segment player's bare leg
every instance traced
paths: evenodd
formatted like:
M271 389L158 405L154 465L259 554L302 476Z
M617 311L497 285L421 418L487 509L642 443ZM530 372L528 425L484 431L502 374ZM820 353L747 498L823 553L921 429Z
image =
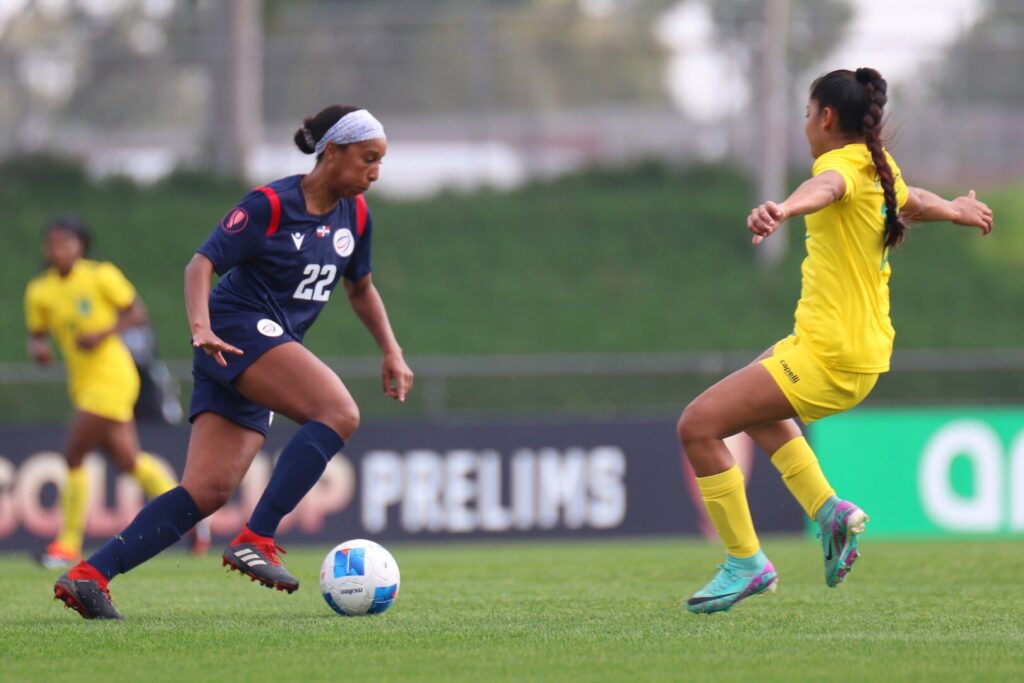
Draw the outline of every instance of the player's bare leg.
M742 431L748 431L794 418L795 411L768 371L759 363L751 363L726 377L705 391L687 406L677 426L677 432L697 476L709 476L723 472L736 463L723 440Z
M181 485L192 497L203 516L208 516L224 505L241 482L264 441L264 436L258 432L241 426L215 413L205 412L197 416L193 423Z
M274 347L246 369L235 384L244 397L300 424L315 421L325 424L346 440L357 430L360 420L359 409L345 385L333 370L302 345L293 342ZM302 387L300 392L291 387Z

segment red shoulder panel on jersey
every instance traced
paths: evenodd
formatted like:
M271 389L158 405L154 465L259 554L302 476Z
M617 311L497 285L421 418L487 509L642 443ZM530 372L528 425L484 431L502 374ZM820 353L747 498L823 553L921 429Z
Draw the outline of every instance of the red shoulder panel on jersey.
M262 192L267 198L270 204L271 210L271 215L268 227L265 234L268 237L274 235L277 231L279 227L281 214L281 207L279 198L277 194L272 188L265 186L260 186L255 190Z
M367 218L367 205L363 194L355 195L356 214L357 222L357 230L358 236L362 236L365 230Z

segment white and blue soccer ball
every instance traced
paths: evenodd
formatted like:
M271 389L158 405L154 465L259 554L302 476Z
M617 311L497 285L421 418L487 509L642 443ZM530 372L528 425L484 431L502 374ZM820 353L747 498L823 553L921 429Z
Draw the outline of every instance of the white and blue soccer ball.
M391 553L378 543L363 539L353 539L337 545L327 555L321 567L320 578L321 592L326 602L337 613L346 616L382 613L391 607L398 595L400 584L400 574L398 565Z

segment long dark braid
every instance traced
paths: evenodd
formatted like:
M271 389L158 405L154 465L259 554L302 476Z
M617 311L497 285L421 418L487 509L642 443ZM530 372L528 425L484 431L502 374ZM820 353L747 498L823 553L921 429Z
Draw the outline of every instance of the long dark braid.
M863 126L866 145L871 154L883 191L886 208L885 246L892 247L899 245L903 240L906 226L899 215L894 176L884 151L881 136L884 106L887 102L887 83L876 70L869 68L859 68L855 73L856 80L865 87L869 100L868 108L863 118Z
M855 72L848 70L836 70L820 77L811 85L811 97L822 107L832 107L838 114L840 131L850 135L863 135L865 143L870 153L882 187L886 209L884 243L887 248L899 245L904 237L906 226L899 214L894 175L883 148L882 131L884 120L884 107L887 102L887 83L876 70L869 68L859 68Z

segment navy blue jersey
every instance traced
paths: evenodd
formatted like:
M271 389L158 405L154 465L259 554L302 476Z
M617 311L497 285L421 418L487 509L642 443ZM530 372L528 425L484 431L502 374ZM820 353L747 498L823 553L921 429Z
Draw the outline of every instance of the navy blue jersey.
M362 196L340 200L333 211L325 215L312 215L307 212L300 184L301 175L281 179L251 192L230 212L197 251L210 259L217 274L223 276L210 295L210 312L213 319L219 314L246 311L263 312L299 342L315 320L342 277L356 283L371 272L371 217Z

